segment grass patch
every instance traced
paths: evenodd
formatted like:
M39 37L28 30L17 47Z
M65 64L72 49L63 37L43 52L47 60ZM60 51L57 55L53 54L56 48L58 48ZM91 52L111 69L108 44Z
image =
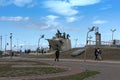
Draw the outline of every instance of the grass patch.
M46 67L48 66L50 65L42 62L37 61L25 60L17 60L11 59L13 60L1 60L0 63L0 77L15 77L24 76L39 75L47 74L56 73L67 71L64 69L54 67ZM19 66L20 64L21 67L11 67L16 65ZM28 66L26 67L22 67L23 66ZM47 66L45 67L41 67L43 66ZM31 66L33 67L28 67ZM40 67L35 67L38 66Z
M12 67L9 65L10 66L6 65L2 65L1 67L0 65L0 77L15 77L24 76L37 75L49 74L53 73L57 73L67 71L65 70L60 68L46 67Z
M93 76L97 74L99 74L99 72L97 71L91 71L87 70L87 71L74 75L70 76L60 77L47 79L31 79L34 80L84 80L86 78Z
M8 60L4 59L0 59L0 64L6 64L17 65L15 64L22 65L30 65L28 64L35 65L49 65L49 64L38 61L26 60L13 60L15 59Z
M21 62L30 63L28 64L32 63L30 64L35 63L32 65L49 65L49 64L42 62L38 61L26 60L19 60L14 62Z

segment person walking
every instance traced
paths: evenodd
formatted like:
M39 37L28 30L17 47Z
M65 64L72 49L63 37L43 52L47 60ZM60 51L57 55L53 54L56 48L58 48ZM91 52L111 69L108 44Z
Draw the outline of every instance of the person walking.
M98 49L96 47L94 52L95 58L95 60L98 60Z
M102 50L99 48L97 49L98 53L98 60L102 60L102 58L101 53L102 55Z
M58 48L55 53L55 61L59 61L59 56L60 52Z
M101 54L102 52L100 48L95 48L95 53L94 51L95 56L95 60L102 60Z

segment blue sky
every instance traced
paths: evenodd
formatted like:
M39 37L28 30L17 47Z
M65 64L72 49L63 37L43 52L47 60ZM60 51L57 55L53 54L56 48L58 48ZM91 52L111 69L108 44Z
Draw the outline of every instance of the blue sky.
M116 30L114 34L114 39L119 39L120 41L120 27L119 29L120 23L120 9L119 11L120 4L119 6L120 1L118 0L0 0L0 35L2 35L3 48L4 50L5 40L9 43L10 41L9 37L11 32L12 34L13 32L13 46L18 45L17 49L18 47L22 45L24 49L27 48L36 49L37 47L39 37L43 34L45 35L45 38L40 40L40 45L44 47L48 46L48 42L44 39L50 39L54 36L57 31L58 28L62 33L65 32L68 34L70 34L70 38L72 43L72 47L75 47L75 39L78 39L77 44L78 47L83 46L85 45L86 39L86 34L88 30L88 28L94 26L99 27L99 32L101 33L102 41L110 41L111 39L112 32L109 30L113 29L117 29ZM92 40L95 40L95 36L93 31L89 35L93 36ZM7 48L9 49L9 44Z

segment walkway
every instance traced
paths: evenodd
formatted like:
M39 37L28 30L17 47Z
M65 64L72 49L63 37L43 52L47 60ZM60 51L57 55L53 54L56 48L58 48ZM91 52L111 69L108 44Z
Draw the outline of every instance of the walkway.
M76 67L79 68L77 67L87 70L98 71L101 73L99 74L94 76L86 79L84 80L120 80L120 61L100 61L88 60L85 62L82 60L67 59L63 59L59 62L55 64L59 66L63 65L61 66L72 67ZM53 60L52 62L52 59L45 59L47 60L43 59L40 59L41 61L44 60L42 61L47 61L47 62L52 64Z
M83 72L83 71L88 70L98 71L101 73L93 77L91 77L87 79L84 80L119 80L120 78L119 73L120 75L120 61L99 61L87 60L85 63L83 60L69 59L61 59L60 62L55 62L54 59L47 59L43 58L45 59L31 58L21 58L23 59L27 59L40 61L51 64L52 65L56 67L68 68L69 70L69 71L61 73L54 74L44 75L29 76L23 77L16 77L12 78L14 77L4 78L6 77L0 78L0 80L22 80L37 79L42 79L47 78L58 77L71 75ZM21 59L19 58L13 58L16 59Z

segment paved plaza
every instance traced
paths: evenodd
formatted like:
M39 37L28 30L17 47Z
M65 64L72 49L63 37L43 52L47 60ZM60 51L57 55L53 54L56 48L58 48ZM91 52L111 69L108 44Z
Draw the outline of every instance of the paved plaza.
M56 67L67 68L68 70L68 71L60 73L45 75L30 76L22 77L1 77L0 80L27 80L36 78L37 79L42 79L46 78L59 77L71 75L83 72L86 70L98 71L101 73L91 77L84 80L119 80L120 78L119 73L120 75L120 61L101 61L87 60L85 63L84 60L72 59L60 59L60 61L59 62L55 62L54 59L50 58L52 59L46 58L25 58L17 57L13 57L13 59L34 60L40 61L43 62L48 63L53 66Z
M86 70L98 71L101 73L99 74L94 76L86 79L84 80L120 80L120 74L119 76L120 72L120 61L100 61L88 60L85 62L82 60L78 60L68 59L64 59L59 62L55 64L59 66L74 67ZM52 60L48 60L48 62L52 63L53 61ZM44 62L44 59L43 60Z

